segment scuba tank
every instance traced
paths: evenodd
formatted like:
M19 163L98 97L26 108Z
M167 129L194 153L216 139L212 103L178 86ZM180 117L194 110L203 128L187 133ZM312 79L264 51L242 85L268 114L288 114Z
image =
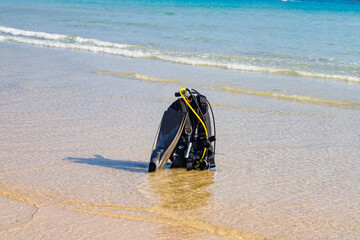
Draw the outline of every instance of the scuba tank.
M165 168L169 159L172 162L170 168L186 168L188 171L194 169L204 170L209 169L216 170L215 159L215 143L216 139L215 122L213 111L211 106L206 97L194 89L182 88L174 95L179 98L171 104L163 116L156 135L152 150L148 171L151 172ZM210 110L212 118L210 116Z

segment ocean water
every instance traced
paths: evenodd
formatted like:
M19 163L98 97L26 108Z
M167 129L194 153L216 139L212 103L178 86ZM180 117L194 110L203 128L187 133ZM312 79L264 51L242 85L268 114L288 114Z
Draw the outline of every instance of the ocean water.
M120 1L116 0L98 1L22 1L0 1L0 40L44 46L98 52L140 58L150 58L184 64L223 68L234 70L260 72L303 76L309 78L317 78L360 83L360 5L358 1L317 1L313 0L295 1L270 0L266 1L203 1Z
M202 1L136 1L95 0L91 1L49 0L0 1L0 239L255 239L358 239L360 235L360 117L360 1L274 1ZM163 113L174 100L174 92L181 87L192 87L207 96L214 109L217 131L216 171L187 171L183 169L169 169L152 173L147 172L152 144Z

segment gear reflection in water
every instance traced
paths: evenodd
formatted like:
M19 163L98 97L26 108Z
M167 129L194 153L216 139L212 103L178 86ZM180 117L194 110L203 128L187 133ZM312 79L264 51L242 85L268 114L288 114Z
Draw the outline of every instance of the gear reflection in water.
M193 210L201 206L205 206L211 197L211 193L208 188L214 183L215 172L211 171L193 171L189 172L184 169L173 169L169 170L164 170L155 172L149 174L149 181L150 185L154 191L153 191L161 202L161 206L166 209L183 210Z

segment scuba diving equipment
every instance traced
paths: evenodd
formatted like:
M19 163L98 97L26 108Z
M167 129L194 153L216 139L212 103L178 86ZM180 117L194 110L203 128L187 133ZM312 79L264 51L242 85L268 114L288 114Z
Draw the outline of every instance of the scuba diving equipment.
M213 111L211 106L206 97L194 89L182 88L174 94L178 99L171 104L163 116L156 135L152 150L148 171L151 172L165 168L169 159L172 162L170 168L174 168L185 167L188 171L194 169L205 170L207 169L216 170L215 159L215 143L216 139L215 122ZM210 118L209 109L211 112L212 118Z

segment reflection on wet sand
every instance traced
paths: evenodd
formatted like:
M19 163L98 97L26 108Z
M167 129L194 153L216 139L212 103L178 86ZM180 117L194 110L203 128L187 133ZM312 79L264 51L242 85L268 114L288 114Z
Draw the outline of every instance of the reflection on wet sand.
M184 169L171 169L149 173L148 178L152 197L157 200L156 206L152 207L152 212L167 219L168 224L158 232L159 238L169 239L263 239L255 235L239 231L233 228L229 228L224 226L215 224L209 220L207 214L209 210L214 203L212 199L214 195L212 185L214 184L216 172L210 171L193 171L189 172Z
M215 172L211 171L194 171L188 172L184 169L172 169L170 170L160 171L149 174L149 183L160 202L162 207L167 209L182 210L193 210L207 204L212 195L208 188L214 183Z
M193 171L189 172L184 169L172 169L150 173L148 179L156 199L158 199L158 204L157 213L167 217L172 217L179 222L192 222L196 225L205 223L194 221L194 216L190 213L194 213L197 208L207 205L212 195L209 188L214 182L214 171ZM158 233L159 237L172 236L181 236L185 239L198 239L202 231L196 228L181 226L172 226L170 225ZM184 213L184 211L190 211L189 213L181 216L179 213ZM214 238L219 237L213 235Z

